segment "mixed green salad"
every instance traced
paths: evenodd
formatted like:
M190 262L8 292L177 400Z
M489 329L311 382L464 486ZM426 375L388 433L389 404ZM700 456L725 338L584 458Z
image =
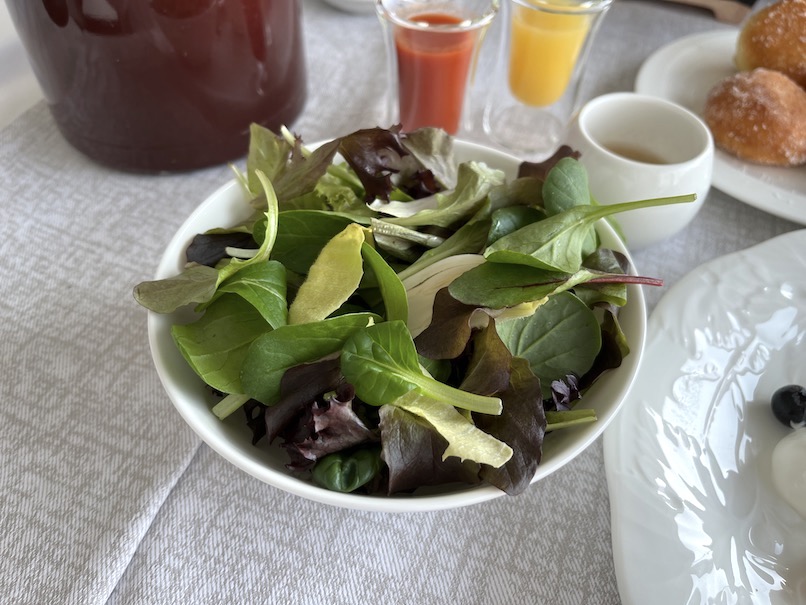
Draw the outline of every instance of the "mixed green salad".
M602 373L619 366L629 352L617 312L627 302L627 283L659 285L660 281L628 274L625 256L601 246L594 224L600 219L625 210L693 200L693 195L601 206L590 198L585 170L568 147L544 163L522 163L517 178L508 182L503 172L476 161L455 164L452 138L436 128L402 133L398 127L360 130L311 150L287 130L277 133L253 125L245 173L237 174L254 210L250 220L197 235L187 249L187 267L176 277L138 284L134 298L151 311L169 313L192 304L197 313L190 323L172 325L172 335L185 360L218 397L211 412L220 418L242 413L257 446L279 442L288 454L288 468L333 491L394 494L432 485L487 482L512 495L524 490L534 476L547 432L595 420L595 411L575 409L575 404Z

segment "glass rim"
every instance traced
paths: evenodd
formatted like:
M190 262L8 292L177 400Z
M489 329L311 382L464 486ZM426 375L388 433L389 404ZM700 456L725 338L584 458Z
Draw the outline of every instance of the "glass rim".
M427 3L423 2L422 11L412 13L410 17L391 12L386 5L387 0L375 0L376 13L382 18L393 24L410 29L425 31L452 33L470 31L489 25L499 12L500 0L489 0L487 9L476 17L466 19L454 24L434 24L410 19L430 12L440 12L436 10L429 11Z
M509 0L514 4L521 6L527 9L540 10L547 12L559 14L589 14L602 12L612 4L614 0Z

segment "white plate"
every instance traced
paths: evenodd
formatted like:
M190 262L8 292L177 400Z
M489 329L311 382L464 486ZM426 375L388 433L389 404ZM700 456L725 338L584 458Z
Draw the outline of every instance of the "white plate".
M733 59L737 36L737 30L729 30L697 34L682 38L658 50L645 61L638 73L635 85L636 92L658 96L677 103L702 116L708 91L720 80L736 72ZM806 167L779 168L762 166L745 162L717 149L714 165L713 186L747 204L774 215L806 225Z
M770 480L770 457L777 442L792 430L774 419L769 404L771 394L783 384L806 384L806 230L800 230L710 262L692 272L669 290L651 315L642 370L624 407L604 435L604 452L611 505L614 563L624 605L743 604L806 604L806 521L776 495Z

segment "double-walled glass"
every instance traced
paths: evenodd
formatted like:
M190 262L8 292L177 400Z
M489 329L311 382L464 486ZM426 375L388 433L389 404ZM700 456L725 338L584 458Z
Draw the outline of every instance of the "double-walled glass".
M405 132L428 126L441 128L454 135L461 129L467 101L467 91L472 79L479 50L487 30L498 12L499 0L377 0L376 7L384 30L389 68L389 81L387 105L389 123L400 122Z
M501 45L492 83L490 87L483 115L483 129L494 141L512 150L535 158L550 155L556 148L579 101L579 85L584 72L589 49L604 15L612 0L504 0L501 11Z

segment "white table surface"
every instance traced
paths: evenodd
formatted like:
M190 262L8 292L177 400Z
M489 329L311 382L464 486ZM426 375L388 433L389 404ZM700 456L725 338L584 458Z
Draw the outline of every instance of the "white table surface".
M153 177L123 174L94 165L67 145L56 130L3 10L0 25L0 199L0 366L2 373L0 440L0 602L20 604L304 603L308 604L411 603L610 605L620 603L612 558L608 496L600 440L567 466L521 495L455 511L397 515L354 512L313 504L260 483L221 460L186 427L162 391L148 352L145 312L132 301L131 287L153 274L162 251L176 229L205 196L231 177L225 165L182 175ZM342 13L316 0L305 0L305 36L309 63L310 101L294 129L312 142L372 124L380 103L383 51L376 17ZM583 93L588 98L611 91L631 90L638 67L652 51L686 34L725 28L703 11L660 3L617 0L598 35ZM756 210L713 189L700 215L684 233L634 256L641 273L664 278L666 287L647 291L650 310L668 287L701 262L801 227Z

